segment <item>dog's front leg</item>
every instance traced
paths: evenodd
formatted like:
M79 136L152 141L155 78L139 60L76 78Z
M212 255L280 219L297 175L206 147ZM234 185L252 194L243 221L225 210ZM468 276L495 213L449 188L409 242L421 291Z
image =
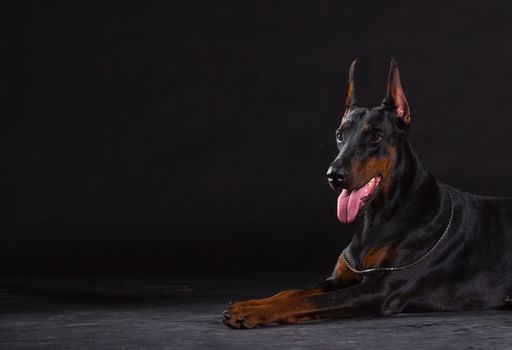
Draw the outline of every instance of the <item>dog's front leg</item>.
M382 306L385 299L385 293L382 287L382 282L376 278L360 283L348 288L308 295L296 295L284 296L274 302L259 304L235 303L224 315L224 323L228 326L234 328L251 328L274 323L290 323L325 318L331 318L348 317L362 315L382 315Z
M331 277L311 288L303 290L286 290L266 298L248 300L234 303L231 309L235 307L236 308L254 306L259 306L279 302L290 298L311 296L320 294L335 290L349 287L359 282L359 276L356 276L347 266L340 254L340 256ZM229 315L229 309L224 313Z

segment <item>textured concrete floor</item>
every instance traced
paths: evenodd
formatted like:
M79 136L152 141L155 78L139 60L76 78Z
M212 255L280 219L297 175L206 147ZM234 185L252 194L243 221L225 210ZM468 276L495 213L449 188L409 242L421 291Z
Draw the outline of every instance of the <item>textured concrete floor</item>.
M236 276L206 276L193 278L180 276L113 278L12 278L0 280L0 349L243 349L453 349L512 349L512 312L485 312L401 315L389 318L375 318L313 322L297 325L275 326L252 330L238 331L228 329L220 323L220 315L227 301L267 295L284 288L302 288L318 278L314 276L259 275L241 278Z

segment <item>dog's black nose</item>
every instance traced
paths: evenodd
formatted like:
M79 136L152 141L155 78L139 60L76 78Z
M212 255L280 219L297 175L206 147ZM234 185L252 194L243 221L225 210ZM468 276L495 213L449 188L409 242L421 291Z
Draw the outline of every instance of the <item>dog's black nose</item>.
M342 187L345 183L347 179L347 173L345 169L341 168L336 168L332 166L331 165L328 169L328 170L326 175L330 184L332 188L337 188Z

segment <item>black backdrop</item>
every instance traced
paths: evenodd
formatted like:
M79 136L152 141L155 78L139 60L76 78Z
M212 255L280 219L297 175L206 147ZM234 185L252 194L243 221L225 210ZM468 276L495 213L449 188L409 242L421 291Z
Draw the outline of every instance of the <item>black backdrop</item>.
M375 105L383 98L390 59L395 55L399 60L403 82L413 113L413 127L409 137L426 166L442 180L467 191L492 195L512 195L510 155L512 148L512 114L509 110L512 87L512 4L487 2L333 1L139 1L70 2L64 1L2 5L2 132L1 167L3 209L0 236L0 259L3 272L175 272L321 270L328 273L355 226L337 223L335 212L337 194L329 190L323 174L335 154L334 132L342 112L348 66L353 58L359 58L357 77L360 99L367 105Z

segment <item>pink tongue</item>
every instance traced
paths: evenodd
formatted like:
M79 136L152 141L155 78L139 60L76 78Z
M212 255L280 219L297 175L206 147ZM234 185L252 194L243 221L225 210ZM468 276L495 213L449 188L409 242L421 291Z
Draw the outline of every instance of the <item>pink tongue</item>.
M362 202L361 198L368 193L364 191L365 187L363 188L349 192L345 189L342 192L338 199L338 209L337 213L338 215L338 219L343 223L350 223L354 221L360 208Z
M345 189L343 190L338 199L337 212L338 219L343 223L350 223L354 221L357 215L359 210L362 203L362 198L366 196L373 191L380 181L380 177L376 177L373 182L371 181L361 188L357 190L349 191Z

